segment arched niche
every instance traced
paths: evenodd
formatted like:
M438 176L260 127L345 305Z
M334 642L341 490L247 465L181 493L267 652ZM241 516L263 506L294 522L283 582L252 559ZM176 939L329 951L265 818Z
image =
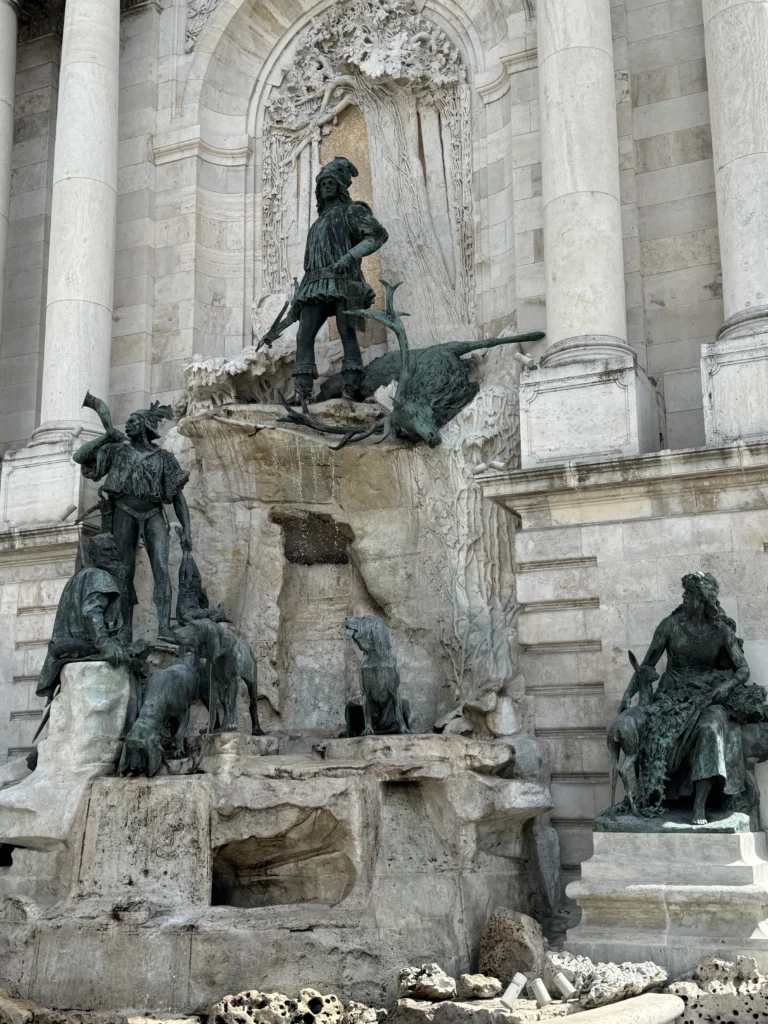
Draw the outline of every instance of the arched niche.
M355 4L377 10L385 6L377 0L325 0L313 5L299 0L277 5L255 0L222 0L200 37L193 54L183 102L183 123L199 125L200 138L223 153L247 139L249 151L243 210L245 222L242 279L244 308L275 291L291 291L293 276L300 276L304 239L314 213L313 180L321 159L343 152L343 137L336 151L334 138L344 134L344 110L359 110L366 128L368 159L375 176L370 195L363 195L392 236L379 258L384 278L405 281L398 295L401 308L410 312L409 335L415 345L477 334L477 324L493 331L515 319L511 162L504 172L504 193L493 200L496 211L503 210L494 227L487 203L475 203L472 190L485 163L502 158L510 150L501 117L494 118L496 137L491 140L488 89L474 86L506 74L501 56L507 46L507 15L525 0L430 0L426 3L391 0L411 53L396 52L383 31L377 45L386 61L407 60L406 73L375 75L363 56L347 77L341 67L333 67L327 79L348 77L347 85L338 82L328 97L328 111L341 114L296 143L276 138L274 112L288 91L301 89L303 81L296 81L297 55L317 37L318 27L348 23ZM508 265L506 283L491 278L490 259ZM380 269L367 268L374 285ZM244 343L249 343L249 323L246 319ZM493 291L496 302L491 309L487 298Z
M365 132L364 161L371 173L371 205L391 236L379 256L382 277L404 283L398 295L402 308L416 314L408 327L413 344L429 344L449 337L472 336L475 324L475 257L472 188L472 136L470 74L467 58L453 39L410 0L390 0L384 5L365 0L346 0L328 7L288 40L274 66L283 70L279 82L261 90L254 108L255 204L254 244L260 247L258 293L290 291L294 277L301 277L304 240L315 214L314 180L323 162L333 155L346 155L344 141L351 111Z

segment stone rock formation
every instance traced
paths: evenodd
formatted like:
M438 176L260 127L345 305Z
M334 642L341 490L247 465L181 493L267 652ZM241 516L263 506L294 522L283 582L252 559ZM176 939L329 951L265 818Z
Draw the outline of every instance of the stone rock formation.
M335 995L323 995L310 987L301 990L298 997L292 998L276 992L265 993L255 990L227 996L212 1006L209 1012L209 1024L311 1024L339 1024L345 1008Z
M540 925L529 916L509 909L500 909L491 914L480 941L479 972L498 979L503 987L507 987L516 971L540 977L546 966L546 949Z
M462 974L456 980L456 996L457 1000L491 999L501 995L502 991L501 982L496 978L487 976L483 974Z
M680 997L686 1006L681 1024L717 1024L734 1021L762 1021L768 1018L768 981L758 969L756 961L749 957L737 956L733 962L711 956L703 960L692 974L692 978L673 981L666 991Z
M418 967L405 967L400 971L398 993L399 998L408 998L418 1000L438 1001L453 999L457 996L457 988L456 981L445 973L436 963L422 965Z

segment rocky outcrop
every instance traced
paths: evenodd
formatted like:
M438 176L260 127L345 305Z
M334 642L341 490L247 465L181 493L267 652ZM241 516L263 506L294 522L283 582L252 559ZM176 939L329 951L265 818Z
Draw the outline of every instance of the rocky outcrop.
M445 973L437 964L425 964L420 967L406 967L401 970L399 980L398 997L402 999L437 1001L455 999L457 992L456 981Z
M500 909L490 916L480 941L479 972L498 979L504 988L508 986L515 973L519 972L537 977L541 976L546 966L546 948L540 924L527 915L507 909Z

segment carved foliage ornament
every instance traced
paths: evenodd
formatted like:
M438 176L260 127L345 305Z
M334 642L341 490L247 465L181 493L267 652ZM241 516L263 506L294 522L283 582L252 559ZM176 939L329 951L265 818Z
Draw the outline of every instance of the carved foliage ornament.
M192 52L203 30L220 3L220 0L188 0L187 13L186 42L185 46L186 52Z
M64 14L64 0L23 0L18 4L19 12L19 38L20 42L26 42L52 34L61 36L63 28Z

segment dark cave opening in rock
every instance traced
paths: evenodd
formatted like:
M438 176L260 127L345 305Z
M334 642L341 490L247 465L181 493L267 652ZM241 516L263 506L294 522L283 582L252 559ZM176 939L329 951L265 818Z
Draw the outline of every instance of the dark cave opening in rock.
M301 565L312 565L325 564L346 565L349 561L347 546L355 538L351 528L346 524L337 522L329 515L301 510L282 511L274 509L271 518L282 527L285 558L288 562Z

